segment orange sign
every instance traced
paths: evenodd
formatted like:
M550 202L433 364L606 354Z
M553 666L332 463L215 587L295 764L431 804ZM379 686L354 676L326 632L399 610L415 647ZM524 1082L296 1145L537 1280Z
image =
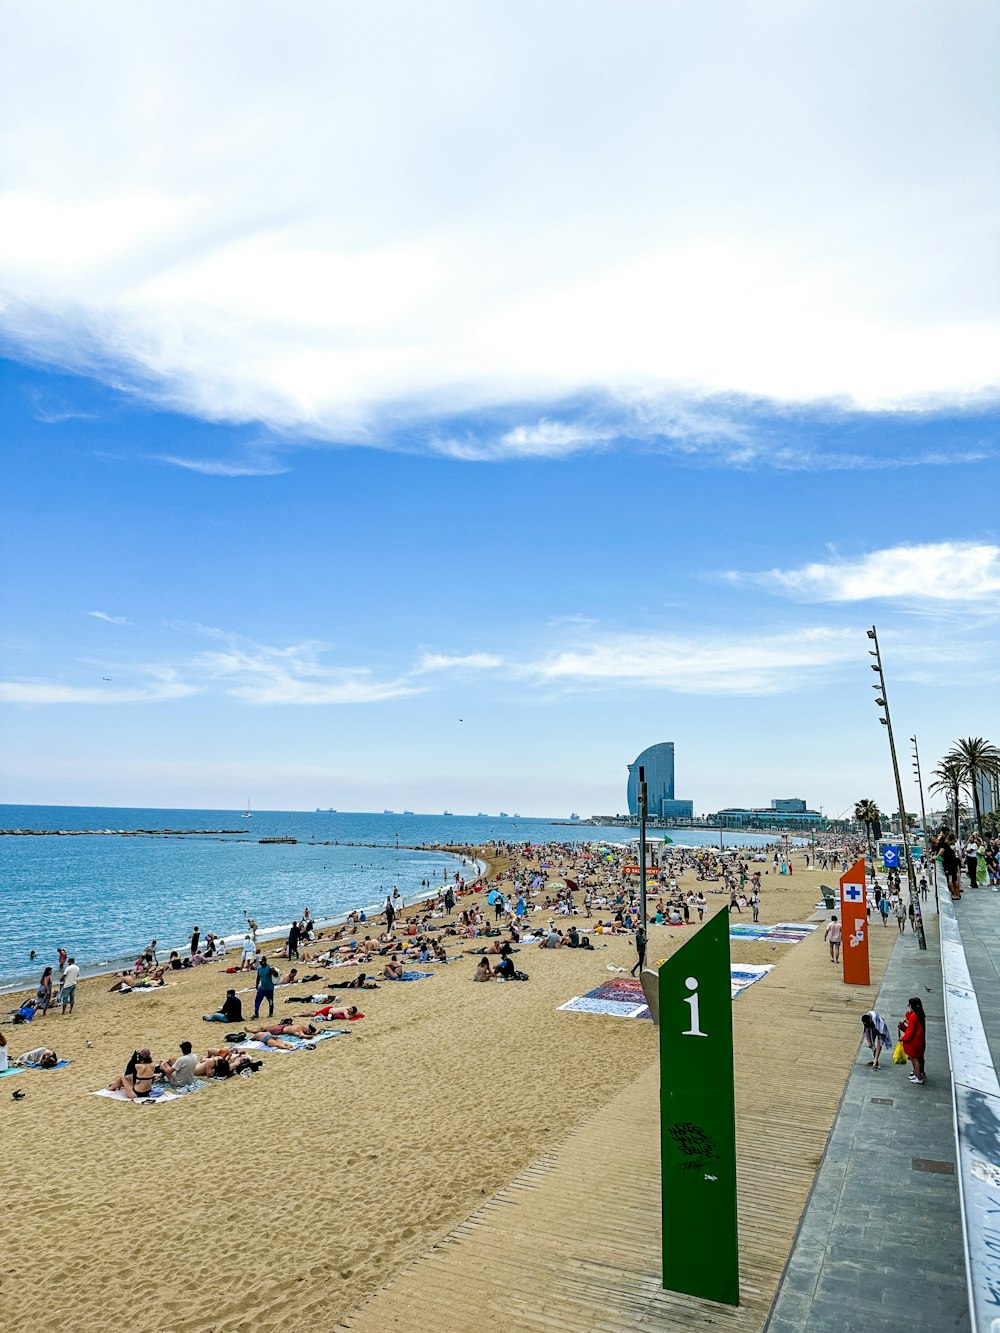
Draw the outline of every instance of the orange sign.
M870 985L868 923L866 908L866 870L864 858L857 861L840 880L840 905L841 911L843 976L845 984Z

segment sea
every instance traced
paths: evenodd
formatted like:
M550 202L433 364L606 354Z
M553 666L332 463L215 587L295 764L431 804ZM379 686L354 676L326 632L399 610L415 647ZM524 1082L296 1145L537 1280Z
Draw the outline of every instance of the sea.
M0 805L0 830L62 831L70 837L42 833L0 837L0 990L38 980L42 965L56 963L60 945L73 955L86 974L126 965L155 937L161 959L173 948L184 949L195 924L235 942L244 935L248 915L257 921L263 938L278 937L307 906L316 921L335 922L354 909L377 910L396 884L406 903L440 886L457 871L470 879L477 867L435 847L482 844L492 841L533 842L625 841L636 836L634 829L515 817L378 813L254 811L249 819L240 811ZM718 844L719 834L698 830L669 830L673 842L685 845ZM724 844L752 847L775 841L772 836L726 831ZM266 838L295 838L293 843L262 843Z

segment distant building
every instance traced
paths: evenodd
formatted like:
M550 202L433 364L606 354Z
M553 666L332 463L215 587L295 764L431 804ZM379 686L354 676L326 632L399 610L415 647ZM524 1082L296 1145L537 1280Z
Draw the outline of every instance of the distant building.
M760 808L726 808L705 817L712 823L722 828L747 829L770 831L788 828L815 829L827 829L828 819L820 812L806 808L806 803L797 799L772 801L770 807Z
M640 765L644 768L648 794L648 815L657 818L693 818L693 801L674 798L674 742L664 742L652 746L643 751L628 768L627 800L630 814L634 816L638 814L638 786Z
M807 808L805 800L798 798L776 798L771 800L771 809L777 811L789 813L804 813Z

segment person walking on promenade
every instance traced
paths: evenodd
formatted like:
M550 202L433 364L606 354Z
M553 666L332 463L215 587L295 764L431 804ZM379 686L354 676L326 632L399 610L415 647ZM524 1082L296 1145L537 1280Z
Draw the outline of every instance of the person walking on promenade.
M949 829L943 828L932 842L933 849L940 855L943 870L948 888L953 900L957 900L961 897L960 876L960 864L955 847L955 835Z
M637 953L637 961L631 970L631 975L635 976L637 971L641 972L644 965L647 941L647 933L644 925L640 924L635 931L635 942Z
M842 936L841 924L834 913L824 932L824 939L828 942L830 951L831 961L838 963L840 959L840 955Z
M884 927L887 926L888 917L890 913L890 901L883 890L877 904L878 909L882 917Z
M256 975L257 981L254 1009L254 1019L258 1017L261 1006L264 1001L268 1002L269 1015L274 1016L274 987L278 977L278 973L268 962L266 956L262 956Z
M894 912L897 923L898 932L901 934L905 933L907 915L907 911L901 896L898 896L895 901Z
M898 1024L899 1038L914 1070L909 1076L911 1082L922 1085L925 1080L925 1054L926 1020L921 999L912 996L908 1001L908 1007L904 1020Z

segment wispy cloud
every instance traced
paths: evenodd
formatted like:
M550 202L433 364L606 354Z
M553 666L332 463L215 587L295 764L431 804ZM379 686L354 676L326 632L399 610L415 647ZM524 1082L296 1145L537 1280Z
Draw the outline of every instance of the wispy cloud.
M328 666L321 661L322 645L311 643L294 644L283 648L237 642L234 638L228 650L201 654L193 667L229 696L245 703L259 705L307 705L376 703L420 693L423 689L404 678L377 679L371 669Z
M72 685L51 681L0 681L0 703L46 705L74 704L79 705L113 705L164 702L183 698L199 692L197 686L173 678L167 672L162 678L133 686L90 686Z
M167 455L158 455L155 460L204 475L222 477L251 477L280 475L289 469L273 460L257 460L196 459Z
M91 610L85 614L111 624L120 625L127 625L131 623L126 617L112 615L103 611L97 610Z
M858 630L817 627L759 636L725 635L662 635L606 637L583 646L562 650L538 661L521 665L520 674L540 684L580 686L613 686L632 685L687 694L761 695L782 693L799 687L807 680L859 657L861 650Z
M1000 596L1000 546L966 541L947 541L935 543L906 545L874 551L855 559L836 558L826 563L811 563L796 569L771 571L749 575L730 572L728 576L733 582L752 582L811 602L848 602L895 599L957 603L995 602Z
M463 655L452 655L428 653L421 658L416 668L416 673L424 673L454 671L487 671L499 669L504 665L504 659L498 655L480 652Z

